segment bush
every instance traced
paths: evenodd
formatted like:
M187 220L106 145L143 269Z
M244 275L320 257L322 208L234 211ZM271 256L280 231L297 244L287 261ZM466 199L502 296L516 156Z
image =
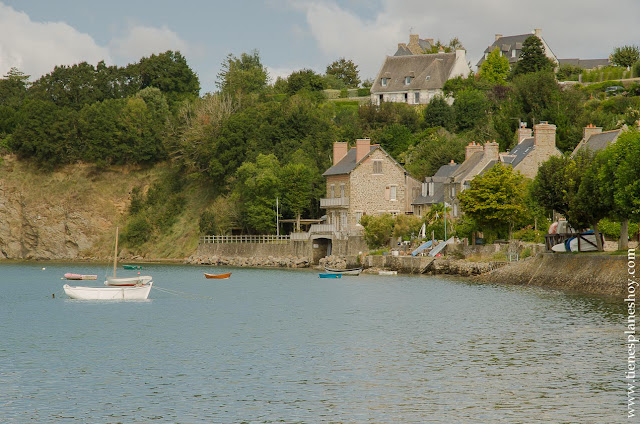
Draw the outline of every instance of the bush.
M370 248L378 248L387 245L393 233L394 219L390 214L386 213L378 216L368 215L363 216L360 223L364 228L364 237L367 244Z
M526 247L528 248L523 249L519 256L520 259L524 259L531 256L532 255L532 251L531 247Z
M363 97L370 96L370 88L359 88L357 91L357 96L359 97Z
M340 98L348 98L348 90L345 88L340 90Z
M621 223L609 220L605 218L601 220L598 224L598 228L600 232L604 234L608 239L615 240L619 239L621 228ZM628 234L631 239L639 233L639 227L638 223L629 222L628 229Z
M530 225L518 231L514 231L511 238L521 240L527 242L544 243L544 236L545 232L540 230L534 230L532 226Z
M124 245L131 247L137 247L148 241L151 237L153 229L151 224L144 215L138 215L129 221L125 227L121 236L121 239Z

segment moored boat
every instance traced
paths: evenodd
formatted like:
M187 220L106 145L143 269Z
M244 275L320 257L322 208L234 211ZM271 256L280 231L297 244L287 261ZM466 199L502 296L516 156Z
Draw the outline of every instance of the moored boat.
M341 278L342 274L330 273L319 273L319 278Z
M357 268L345 269L337 269L326 267L324 268L326 273L336 274L351 275L358 275L362 272L363 268L361 267Z
M153 282L149 282L149 284L132 286L123 286L117 287L113 286L103 287L94 287L72 286L66 284L62 287L69 298L80 300L145 300L148 298Z
M68 280L97 280L97 275L89 275L70 273L64 273L64 278Z
M229 279L232 273L230 271L229 273L219 274L214 274L204 273L206 279Z
M140 265L136 265L124 264L123 267L123 269L130 270L141 270L142 268L142 266Z
M130 286L143 285L151 283L153 277L149 276L123 277L113 277L107 276L104 284L108 286Z

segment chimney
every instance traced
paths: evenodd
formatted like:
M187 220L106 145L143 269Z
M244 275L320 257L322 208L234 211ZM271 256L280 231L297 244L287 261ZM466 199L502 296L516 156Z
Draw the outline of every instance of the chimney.
M417 34L410 34L410 43L418 43L419 39L419 35Z
M449 165L454 166L457 164L455 162L452 158Z
M491 142L487 141L484 146L484 151L485 159L492 160L499 160L499 145L496 141Z
M356 142L356 163L358 163L369 153L370 149L370 139L366 138L368 139L357 139Z
M444 53L445 51L443 46L440 46L438 52L439 53Z
M589 137L594 134L601 133L602 131L602 127L597 127L592 124L590 124L583 128L583 140L587 141Z
M542 29L536 28L538 29L534 29L534 35L539 38L541 38L541 35Z
M398 43L398 49L406 49L407 47L408 46L404 43Z
M545 121L542 121L534 126L534 146L547 147L556 147L556 126Z
M478 143L474 142L471 142L466 146L465 151L465 161L469 159L474 153L483 151L483 146Z
M347 155L348 151L348 143L346 142L334 142L333 147L333 165L335 165L339 162Z
M462 49L457 49L455 50L456 56L456 60L462 60L465 64L466 62L466 50Z
M501 34L495 34L495 41L497 41L504 36Z
M532 137L532 129L527 128L525 122L521 122L520 127L518 130L518 144L519 144L526 139Z

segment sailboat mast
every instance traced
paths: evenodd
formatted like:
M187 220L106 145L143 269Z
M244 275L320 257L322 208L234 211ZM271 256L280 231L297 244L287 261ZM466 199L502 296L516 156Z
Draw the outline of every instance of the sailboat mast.
M115 279L116 275L117 259L118 239L118 227L116 227L115 247L114 256L113 276Z

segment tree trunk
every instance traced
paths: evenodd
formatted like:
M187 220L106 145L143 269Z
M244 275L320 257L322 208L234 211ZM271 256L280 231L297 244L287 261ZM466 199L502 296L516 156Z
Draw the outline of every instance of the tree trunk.
M596 244L598 251L603 251L602 239L601 238L600 232L598 229L598 228L597 224L594 224L593 227L594 234L596 239Z
M621 227L620 236L618 242L618 250L628 250L629 245L628 242L628 229L629 221L628 219L624 219L621 223Z

